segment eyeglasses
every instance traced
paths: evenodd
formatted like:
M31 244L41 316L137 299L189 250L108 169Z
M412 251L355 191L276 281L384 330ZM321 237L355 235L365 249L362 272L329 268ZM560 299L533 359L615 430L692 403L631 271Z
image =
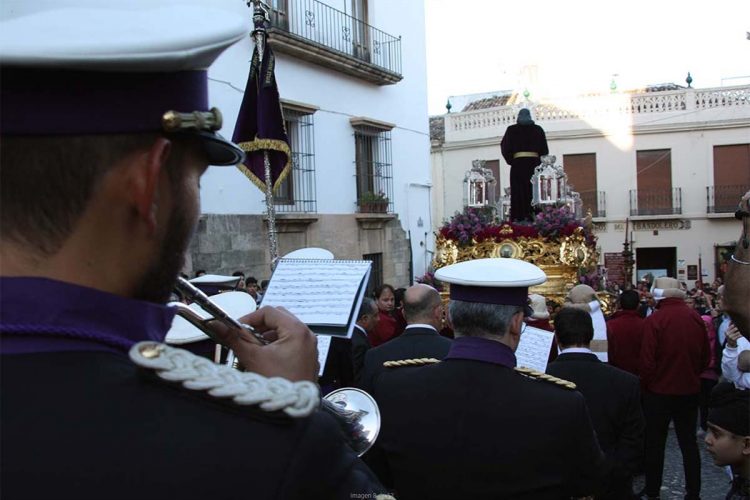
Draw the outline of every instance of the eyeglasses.
M524 321L523 320L520 333L523 334L526 329L527 325L528 326L526 322Z

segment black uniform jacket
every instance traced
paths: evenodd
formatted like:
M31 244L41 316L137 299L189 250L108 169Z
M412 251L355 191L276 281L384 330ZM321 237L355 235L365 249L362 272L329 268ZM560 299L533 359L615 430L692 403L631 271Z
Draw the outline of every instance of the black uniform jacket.
M629 479L635 471L643 457L645 424L641 406L640 386L638 378L627 372L602 362L594 354L582 353L563 353L547 367L548 374L574 382L586 400L590 416L601 447L606 456L608 476L604 491L596 498L632 498L631 487Z
M441 360L446 356L451 345L451 340L441 336L433 329L425 327L407 327L403 334L381 345L371 349L366 354L362 373L356 385L368 392L372 392L376 377L384 370L383 363L387 361L421 358L435 358Z
M506 366L474 360L448 359L436 364L417 368L393 369L380 375L375 394L382 413L382 428L376 444L381 455L372 455L370 464L387 486L392 485L398 499L562 499L589 494L596 488L603 458L594 434L583 397L579 392L560 387L552 383L526 377Z
M364 366L367 352L371 349L371 346L366 333L358 327L354 327L351 340L352 352L353 374L355 382L360 377Z
M152 373L140 370L123 354L104 352L57 352L51 353L3 355L1 365L1 424L2 495L4 499L203 499L350 499L352 494L368 494L383 490L372 473L345 445L335 420L319 411L307 418L293 419L231 404L158 380Z

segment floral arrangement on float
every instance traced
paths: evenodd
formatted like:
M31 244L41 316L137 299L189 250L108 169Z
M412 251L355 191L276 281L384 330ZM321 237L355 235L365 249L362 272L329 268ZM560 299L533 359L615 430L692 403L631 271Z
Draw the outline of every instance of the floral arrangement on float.
M546 283L533 288L533 293L538 293L560 304L571 288L583 280L592 282L598 279L597 265L599 258L597 247L597 239L593 231L590 217L579 219L567 205L557 206L548 205L540 208L533 221L525 223L495 221L492 207L466 207L445 222L436 235L436 255L433 265L435 269L461 261L492 257L504 257L521 259L535 264L544 270L548 278Z
M458 212L440 228L438 235L441 239L454 242L459 247L471 246L488 241L499 242L508 239L512 240L542 238L552 241L559 241L580 232L589 244L595 246L596 238L589 224L584 220L577 219L567 206L558 207L546 206L539 212L531 223L495 222L493 216L491 208L485 207L480 208L466 207L462 212Z

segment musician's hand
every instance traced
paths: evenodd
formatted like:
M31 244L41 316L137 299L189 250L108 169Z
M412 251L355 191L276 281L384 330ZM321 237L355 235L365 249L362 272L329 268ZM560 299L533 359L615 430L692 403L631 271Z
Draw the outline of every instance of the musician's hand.
M316 383L318 371L317 341L315 336L306 325L282 307L265 306L239 319L241 323L249 324L257 331L263 333L265 338L274 342L264 346L259 345L258 341L248 332L239 332L219 324L216 333L222 343L232 350L246 370L270 377L277 376L293 381L308 380Z

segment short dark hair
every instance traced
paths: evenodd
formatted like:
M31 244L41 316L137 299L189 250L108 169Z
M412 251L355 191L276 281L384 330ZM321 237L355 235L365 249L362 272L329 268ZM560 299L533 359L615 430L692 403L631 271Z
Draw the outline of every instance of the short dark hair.
M70 234L76 222L85 209L98 182L120 158L138 147L147 144L144 138L127 135L103 138L94 136L34 137L3 137L3 143L0 149L0 199L2 206L0 213L4 238L34 247L46 255L55 254Z
M640 297L638 292L634 290L627 290L622 292L620 296L619 301L621 308L625 310L635 310L638 308L640 301Z
M260 282L261 289L266 289L268 286L271 280L265 279Z
M206 270L202 269L200 269L195 272L195 277L198 277L202 275L203 274L207 274Z
M70 235L101 180L119 160L140 149L148 148L159 136L153 133L128 134L64 136L4 136L0 150L0 226L2 230L2 237L34 249L44 255L52 255L59 250ZM175 145L166 170L171 180L178 179L185 149L177 145L185 140L173 139Z
M257 279L255 277L251 276L250 276L246 278L245 281L248 284L253 284L257 285L258 283Z
M401 307L404 303L404 295L407 289L403 288L399 288L394 291L394 302L395 308L397 308Z
M245 274L241 271L236 271L232 273L232 276L236 277L238 276L244 278L245 276Z
M585 345L589 344L593 338L594 332L593 323L591 317L587 311L573 307L563 307L557 314L555 318L555 332L560 346Z
M374 299L368 297L364 297L360 306L359 311L357 317L358 322L363 316L367 315L371 315L378 314L378 308L377 304Z

